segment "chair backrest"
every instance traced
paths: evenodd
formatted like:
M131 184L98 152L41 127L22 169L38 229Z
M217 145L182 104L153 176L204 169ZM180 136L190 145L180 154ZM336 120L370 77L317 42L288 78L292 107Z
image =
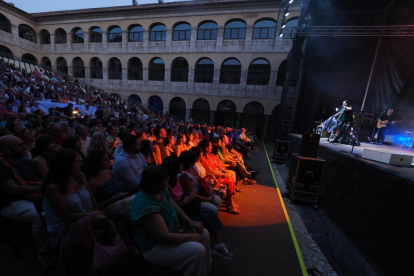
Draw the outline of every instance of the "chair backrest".
M42 213L43 213L44 209L43 210L43 205L45 197L44 195L41 195L37 197L34 202L34 206L36 210L46 231L47 231L47 225L44 217Z

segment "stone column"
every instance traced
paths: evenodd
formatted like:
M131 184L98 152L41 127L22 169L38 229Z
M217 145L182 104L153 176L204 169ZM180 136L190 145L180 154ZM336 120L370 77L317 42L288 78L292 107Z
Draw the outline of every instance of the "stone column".
M210 114L208 122L208 124L212 124L214 123L215 115L215 110L210 110Z
M238 112L236 114L236 119L235 126L236 128L240 128L242 113Z
M123 67L122 70L122 90L127 90L128 86L128 69L127 67Z
M89 50L89 46L90 36L89 32L84 32L84 51L88 52Z
M213 87L213 93L214 95L218 95L219 93L219 84L220 74L220 70L219 68L215 68L214 70Z
M217 33L216 46L216 52L221 52L222 50L224 35L224 28L223 26L219 26L218 29Z
M270 116L272 115L265 115L264 130L263 128L262 136L262 140L265 141L267 140L268 131L270 120Z
M149 77L148 72L148 67L143 67L143 85L142 90L144 91L148 91L148 81Z
M36 36L36 50L40 52L41 42L41 37L39 33L37 33Z
M108 68L106 67L104 67L102 68L103 72L103 86L101 87L107 87L108 83Z
M85 81L90 83L91 76L90 73L91 75L90 67L85 67Z
M172 43L172 29L167 29L166 36L166 52L170 52L171 51Z
M143 46L144 52L147 52L148 51L149 35L149 30L144 30L143 33Z
M55 36L52 32L50 35L50 42L51 52L55 52L56 45L55 42Z
M72 33L67 33L66 36L67 34L67 38L66 47L68 52L71 52L72 48Z
M271 70L269 81L268 89L267 93L268 97L272 97L276 96L276 84L277 74L277 70Z
M252 37L253 31L253 27L252 25L248 25L246 29L246 34L244 42L244 51L250 51L251 47Z
M122 53L127 53L128 51L128 31L124 30L123 32L122 30Z
M248 69L242 68L241 73L240 81L239 92L239 96L244 96L246 95L246 91L247 79Z
M107 42L108 40L107 33L106 31L102 31L102 49L104 53L107 51Z
M191 93L193 92L194 88L194 79L195 71L193 67L189 67L188 77L187 90Z
M164 92L170 92L171 90L171 68L167 68L166 66L165 70L164 85Z
M186 109L185 117L185 121L187 121L188 122L190 118L190 115L191 109Z
M191 28L191 37L190 48L190 52L196 52L197 35L197 28L198 30L197 26L195 26Z
M72 66L68 66L68 75L73 77L73 67Z

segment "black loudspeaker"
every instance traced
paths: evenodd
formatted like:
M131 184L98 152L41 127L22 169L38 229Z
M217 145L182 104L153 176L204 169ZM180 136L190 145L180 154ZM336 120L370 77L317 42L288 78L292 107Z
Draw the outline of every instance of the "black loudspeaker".
M300 147L299 156L316 158L319 145L320 138L319 134L310 133L306 133L302 135L302 138Z

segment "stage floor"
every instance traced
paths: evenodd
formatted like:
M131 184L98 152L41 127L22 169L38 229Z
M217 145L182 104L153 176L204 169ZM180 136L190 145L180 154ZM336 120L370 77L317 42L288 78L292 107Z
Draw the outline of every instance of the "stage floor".
M355 146L352 155L362 160L375 166L378 166L384 169L389 170L402 175L409 178L414 181L414 167L401 167L390 165L361 158L364 149L366 149L384 152L398 154L414 156L414 149L410 149L384 145L378 145L366 143L361 143L361 146ZM332 150L346 154L351 154L352 146L343 144L333 144L327 141L329 138L320 138L320 146L328 148ZM290 134L296 138L300 138L303 136L300 134Z

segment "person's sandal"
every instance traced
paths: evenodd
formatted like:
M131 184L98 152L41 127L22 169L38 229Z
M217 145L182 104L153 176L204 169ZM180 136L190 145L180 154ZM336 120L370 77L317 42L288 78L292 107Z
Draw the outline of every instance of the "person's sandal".
M234 209L234 208L230 206L228 207L227 208L228 213L233 214L240 214L240 211L236 209Z
M243 189L239 187L236 187L235 191L239 193L242 193L243 191Z

